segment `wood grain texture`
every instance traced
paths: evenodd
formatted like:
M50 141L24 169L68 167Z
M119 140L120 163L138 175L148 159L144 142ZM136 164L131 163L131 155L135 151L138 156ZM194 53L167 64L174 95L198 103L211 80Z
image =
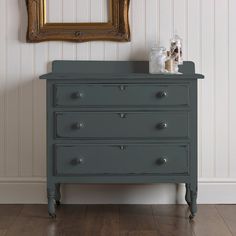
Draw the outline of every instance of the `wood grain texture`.
M218 214L217 210L214 205L201 205L198 210L198 214L199 214L195 221L194 225L193 225L195 236L210 236L208 235L220 236L224 235L225 236L232 236L232 235L228 227L225 223L221 216Z
M236 224L235 220L236 210L236 206L234 205L217 205L216 208L218 212L219 215L221 216L228 227L233 236L236 236Z
M167 236L177 236L181 235L190 236L194 236L192 224L188 221L189 213L187 206L181 205L153 205L153 212L157 226L159 229L160 235Z
M120 205L119 209L120 221L120 231L141 231L156 230L156 225L153 217L152 206L150 205L141 205L143 206L137 205Z
M0 205L0 236L30 236L34 235L39 236L45 235L50 236L58 235L59 236L206 236L235 236L236 231L235 224L236 222L235 217L236 205L200 205L199 213L194 221L189 221L187 208L183 205L89 205L65 205L58 209L58 218L53 220L47 216L47 205L24 205L20 206L8 205ZM6 213L6 209L10 210ZM3 210L5 213L1 213Z
M6 230L0 230L0 236L5 236L7 232Z
M6 230L13 225L16 219L19 215L21 212L23 208L23 205L0 205L0 230Z

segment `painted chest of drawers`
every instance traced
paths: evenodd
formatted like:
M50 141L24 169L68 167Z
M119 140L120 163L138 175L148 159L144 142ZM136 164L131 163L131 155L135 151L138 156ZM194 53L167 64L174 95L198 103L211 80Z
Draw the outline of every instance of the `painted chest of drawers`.
M184 74L172 75L148 75L148 62L142 61L105 62L101 61L54 61L52 73L39 77L47 80L47 177L48 207L49 213L52 217L56 217L55 205L60 203L60 184L69 183L180 183L186 183L186 200L190 207L191 217L196 214L197 182L197 80L204 77L199 74L195 74L194 63L185 61L179 70Z

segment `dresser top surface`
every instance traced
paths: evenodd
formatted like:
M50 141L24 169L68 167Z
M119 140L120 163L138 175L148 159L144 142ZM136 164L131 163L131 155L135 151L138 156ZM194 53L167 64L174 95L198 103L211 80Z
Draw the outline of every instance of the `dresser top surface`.
M40 79L54 80L73 79L79 80L88 79L102 79L106 80L119 79L149 79L153 80L158 79L203 79L204 77L203 75L195 73L195 66L193 62L189 61L185 61L184 64L179 66L179 71L183 74L149 74L149 61L54 61L52 64L52 72L44 75L40 76Z

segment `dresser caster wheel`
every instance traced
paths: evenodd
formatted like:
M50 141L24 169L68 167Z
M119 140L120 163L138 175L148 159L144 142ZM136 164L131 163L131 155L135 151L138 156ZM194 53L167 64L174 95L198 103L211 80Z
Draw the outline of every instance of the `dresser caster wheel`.
M62 203L58 200L55 201L57 202L55 202L57 207L59 207L61 204Z
M56 214L53 214L49 213L49 215L52 219L56 219Z
M190 221L194 220L195 216L196 215L191 214L189 217Z

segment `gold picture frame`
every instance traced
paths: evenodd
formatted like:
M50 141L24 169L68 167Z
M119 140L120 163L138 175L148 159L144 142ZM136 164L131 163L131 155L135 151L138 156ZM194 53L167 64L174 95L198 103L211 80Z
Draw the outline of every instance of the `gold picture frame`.
M96 23L46 23L46 8L47 0L26 0L28 12L28 22L27 41L30 42L55 41L63 41L82 42L99 40L110 41L126 42L130 41L129 14L129 8L130 0L109 0L108 22Z

